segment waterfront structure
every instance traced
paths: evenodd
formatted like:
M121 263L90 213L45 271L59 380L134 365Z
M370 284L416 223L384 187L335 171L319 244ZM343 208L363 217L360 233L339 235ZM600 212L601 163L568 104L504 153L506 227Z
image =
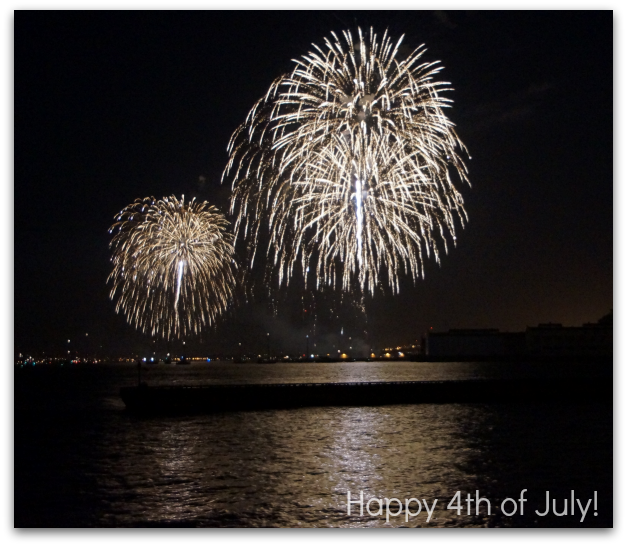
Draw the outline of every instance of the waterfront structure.
M122 387L120 393L128 411L151 414L186 414L212 412L307 407L376 406L402 404L465 403L492 403L558 401L566 401L580 403L592 401L608 403L612 398L612 377L607 375L595 377L508 378L432 381L386 381L380 382L255 384L169 385Z
M540 324L536 327L528 327L525 334L527 353L531 356L605 356L610 357L613 353L613 323L612 312L595 323L587 323L579 327L565 327L558 323L552 323Z
M611 312L595 323L587 323L577 327L566 327L558 323L546 323L526 328L525 332L501 332L497 329L452 329L447 332L428 332L424 339L424 355L431 358L460 358L537 357L611 357L613 353L613 320Z

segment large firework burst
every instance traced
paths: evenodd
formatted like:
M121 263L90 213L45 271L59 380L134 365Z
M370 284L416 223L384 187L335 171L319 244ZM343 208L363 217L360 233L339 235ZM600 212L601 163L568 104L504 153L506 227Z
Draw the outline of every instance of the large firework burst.
M255 104L244 123L234 133L228 147L230 159L222 178L231 178L233 186L231 212L236 214L235 230L256 244L262 230L268 228L270 243L268 251L278 269L279 284L289 281L297 264L305 276L311 265L318 283L350 289L356 281L361 290L374 291L380 284L383 271L393 291L398 291L399 273L406 272L415 279L424 275L423 260L432 253L438 262L441 243L447 251L447 235L455 242L455 219L467 220L461 196L454 184L468 182L467 171L458 151L466 151L442 109L452 102L439 94L450 84L433 80L442 67L422 60L425 50L422 45L402 60L398 57L402 38L394 44L386 31L380 40L372 29L365 37L360 28L356 42L349 31L343 32L343 41L336 35L297 61L293 71L275 80L266 95Z
M116 311L124 313L129 323L146 333L168 339L197 334L215 321L218 315L224 311L231 300L235 284L232 236L225 231L228 224L224 216L206 202L188 201L171 196L162 200L151 198L138 199L119 213L109 232L116 232L111 241L113 269L108 280L114 283L109 296L116 301Z

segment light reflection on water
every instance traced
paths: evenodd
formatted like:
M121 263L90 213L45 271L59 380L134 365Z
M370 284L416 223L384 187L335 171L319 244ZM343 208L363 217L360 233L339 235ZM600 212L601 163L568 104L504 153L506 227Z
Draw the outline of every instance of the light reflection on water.
M91 380L78 372L62 384L80 382L82 397L76 396L63 408L64 424L49 439L45 434L16 438L16 525L20 520L57 525L79 522L83 525L320 526L393 526L576 525L579 519L540 521L536 518L505 518L499 514L471 516L446 509L446 504L457 490L473 494L477 488L494 503L527 487L531 504L541 507L545 489L568 492L574 488L588 495L595 488L611 514L611 407L587 406L456 404L342 408L315 408L227 413L188 417L136 418L125 413L116 394L120 384L133 382L133 366L94 371ZM473 364L437 365L363 363L335 365L225 366L154 367L147 374L152 383L179 380L187 383L212 381L251 382L396 380L483 377L503 373L503 367ZM348 490L355 499L363 490L365 500L376 497L439 499L433 519L427 525L424 511L406 524L404 516L385 521L385 517L359 516L358 506L347 516L346 504ZM37 488L53 487L52 472L80 483L61 498L58 512L37 513L40 492L30 494L26 473L41 465ZM62 415L49 415L45 426L52 429ZM31 418L29 427L44 426L41 416ZM32 454L36 448L51 455L44 460ZM16 390L16 409L21 396ZM21 426L16 414L16 430Z

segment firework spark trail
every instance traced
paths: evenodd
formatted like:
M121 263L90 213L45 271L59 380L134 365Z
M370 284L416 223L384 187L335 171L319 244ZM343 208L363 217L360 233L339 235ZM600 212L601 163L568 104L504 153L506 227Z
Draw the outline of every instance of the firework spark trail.
M366 37L359 29L357 42L347 30L341 39L335 34L298 61L293 71L275 80L265 96L257 102L242 125L233 135L228 147L230 158L222 179L231 178L233 189L230 211L236 215L235 234L252 239L251 264L261 231L268 229L270 240L268 252L277 268L279 284L288 283L298 264L304 273L311 264L316 271L316 282L350 291L355 281L361 290L373 293L385 275L394 293L399 289L399 274L409 273L414 280L424 274L424 259L432 254L439 262L441 244L448 252L447 235L455 242L456 219L464 226L467 217L455 182L468 183L467 170L457 150L466 151L443 111L452 102L440 95L450 84L434 80L441 67L422 61L425 50L422 45L404 59L399 58L400 41L393 43L386 31L380 40L372 29Z
M185 261L181 260L178 265L178 270L177 285L175 302L174 306L177 310L178 306L178 302L180 294L181 281L183 272L184 262Z
M139 199L116 215L116 222L109 231L116 232L111 241L113 269L108 279L113 285L110 294L111 299L116 299L116 311L124 314L128 322L143 332L168 339L184 337L194 334L211 325L233 300L233 290L235 285L232 236L226 232L227 222L223 215L207 203L185 202L184 196L180 201L174 196L157 201L153 198Z
M362 261L362 239L363 221L362 198L362 189L361 182L358 178L356 181L356 205L357 227L357 235L356 233L358 248L358 262L361 267Z

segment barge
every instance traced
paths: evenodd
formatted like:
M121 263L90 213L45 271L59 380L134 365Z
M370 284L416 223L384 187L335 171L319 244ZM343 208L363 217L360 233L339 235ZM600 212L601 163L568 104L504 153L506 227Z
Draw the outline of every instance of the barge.
M603 402L612 403L613 387L611 377L580 378L504 379L434 381L328 383L240 384L218 384L198 386L149 386L145 384L121 388L121 397L130 412L153 414L206 413L213 412L308 407L315 406L376 406L398 404L444 403L490 403L561 402L574 403Z

